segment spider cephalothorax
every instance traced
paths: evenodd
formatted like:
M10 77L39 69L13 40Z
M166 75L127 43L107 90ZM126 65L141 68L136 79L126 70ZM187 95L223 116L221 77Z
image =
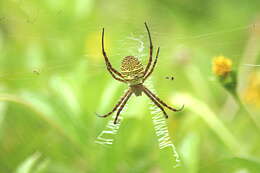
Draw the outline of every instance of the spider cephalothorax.
M145 22L145 26L147 30L149 38L150 46L149 52L150 54L149 60L147 66L144 68L142 64L136 57L132 56L127 56L122 60L121 69L121 73L114 69L109 61L104 48L104 29L103 27L102 34L102 51L106 64L107 69L114 79L129 84L129 88L117 104L113 109L112 111L100 117L106 117L110 115L118 109L115 120L114 119L114 124L116 124L119 115L126 103L133 93L137 96L141 96L143 91L145 95L146 95L153 101L155 105L159 107L164 114L167 119L169 117L168 116L163 107L164 106L173 111L180 111L183 109L183 105L180 109L176 109L169 106L160 99L147 88L143 85L144 81L151 75L154 69L157 62L158 57L160 48L157 49L156 57L154 61L152 67L151 65L152 61L153 47L149 29L148 28L147 24Z

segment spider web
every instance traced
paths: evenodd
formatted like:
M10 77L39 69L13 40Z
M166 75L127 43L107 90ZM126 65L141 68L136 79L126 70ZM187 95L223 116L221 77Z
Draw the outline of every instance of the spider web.
M174 168L181 166L181 162L180 157L178 153L174 144L171 139L168 128L168 125L164 116L160 109L155 105L153 104L155 103L150 102L150 109L152 116L153 114L152 120L156 135L158 139L159 148L160 150L164 150L169 153L169 159L173 157L172 162ZM151 80L150 80L146 82L147 85L152 92L156 94L156 92L154 88L153 87Z
M117 135L121 123L123 118L122 117L123 111L121 115L118 119L120 121L116 124L114 124L114 120L116 116L112 116L111 115L112 119L110 117L110 119L106 125L104 130L99 134L95 141L95 143L96 143L106 146L112 145L114 141L114 136Z
M28 39L32 40L33 44L28 46L27 52L22 57L27 65L23 68L18 65L16 69L0 68L0 74L1 90L5 92L7 90L4 84L7 81L13 81L28 82L46 77L63 74L64 71L69 71L80 66L86 67L91 69L93 73L86 75L90 78L96 78L96 72L102 72L106 73L103 61L96 63L93 59L103 58L101 54L79 53L74 54L77 59L70 59L61 57L56 59L45 62L45 55L34 53L33 48L42 51L39 45L43 41L52 41L57 44L64 42L66 43L71 41L69 36L62 38L61 35L67 31L63 29L54 28L53 33L49 33L43 36L38 33L37 30L32 33L28 33L24 31L19 33L12 32L5 35L0 29L0 50L4 52L0 56L0 62L5 62L8 57L5 52L4 37L11 39ZM219 55L226 50L223 48L238 44L240 41L229 40L219 41L219 37L233 33L248 32L253 31L260 27L258 23L251 23L246 25L223 29L218 29L204 33L194 33L194 35L175 35L173 39L169 40L169 31L159 32L161 23L151 23L150 28L154 46L160 45L162 51L172 54L171 58L175 56L180 58L179 54L174 54L171 52L183 52L189 44L194 44L204 42L205 44L213 42L216 48L219 49ZM105 25L106 29L106 34L105 39L109 38L117 47L107 48L108 54L114 66L119 67L122 57L129 55L133 55L141 59L141 61L146 65L148 54L148 49L147 34L144 27L140 21L140 25L130 30L136 31L131 33L123 31L117 33L117 38L112 38L113 32L113 24ZM167 150L173 160L173 166L180 166L180 157L172 141L167 128L167 124L159 109L152 105L150 106L154 128L160 150ZM42 19L45 14L38 9L28 8L23 5L23 1L19 1L19 3L26 13L22 18L17 18L9 15L5 17L4 13L0 13L0 24L4 25L9 23L9 22L32 28L37 28L37 23L42 23L46 26L50 27L52 26ZM95 142L106 146L112 146L116 135L120 135L120 127L123 120L122 118L126 112L126 106L119 117L121 123L113 125L114 116L111 116L103 131L97 136ZM234 59L242 57L242 64L244 67L243 71L247 73L254 70L260 66L257 60L257 56L251 59L246 58L248 54L257 54L258 50L254 49L246 48L244 55L241 51L232 48L232 52L229 52L229 56L234 57ZM89 22L85 22L74 27L73 31L82 33L86 30L90 33L101 33L101 25L93 24ZM163 67L169 63L162 55L157 65ZM57 16L63 15L64 9L58 8L54 10L52 15ZM120 22L136 23L134 18L123 18ZM0 118L0 125L4 123L4 113ZM255 35L252 35L252 44L257 39ZM65 52L64 47L56 46L61 50ZM178 42L178 44L165 44L163 43ZM149 89L154 88L148 81ZM215 23L213 19L210 23ZM172 60L178 60L177 58ZM95 46L100 47L100 45ZM102 121L103 119L98 120Z
M104 146L109 146L113 144L115 135L117 135L121 124L123 119L123 115L127 109L128 105L127 103L122 110L119 117L118 118L117 124L114 124L114 120L116 117L116 115L114 115L109 117L109 120L105 127L105 128L97 137L95 141L95 143L100 144ZM115 112L120 108L118 107L116 111ZM126 89L125 94L127 91Z
M58 70L65 69L70 69L70 67L74 67L83 62L88 64L88 66L92 66L96 70L100 70L105 68L105 65L88 60L90 58L97 57L101 57L100 55L84 53L82 54L76 54L75 57L80 57L80 60L77 61L73 60L63 60L65 59L58 60L48 61L48 64L41 64L41 60L37 59L39 57L33 57L35 59L28 65L27 69L17 69L11 72L1 72L0 76L0 80L26 80L35 79L39 74L43 75L48 72L53 73ZM146 50L147 48L147 34L142 26L137 28L143 32L138 31L133 33L118 33L119 36L124 38L117 40L113 40L110 42L115 42L119 46L107 51L110 56L113 60L113 64L116 66L120 65L121 58L114 59L115 56L122 57L126 55L133 55L141 59L142 59L145 64L147 60L143 60L148 54ZM214 42L215 39L220 36L231 33L252 31L256 28L260 27L260 23L248 24L250 25L241 26L221 31L217 31L189 36L177 36L171 41L178 41L179 45L175 45L175 49L180 49L185 48L185 44L191 42L195 42L198 40L203 40L207 43L208 42ZM3 16L0 17L0 23L6 24L9 21L13 22L22 23L24 25L28 25L32 26L36 23L40 23L41 22L40 18L41 14L40 10L27 10L27 14L24 19L17 19L13 17L7 16L9 17ZM33 34L25 33L21 34L12 33L8 34L8 38L14 38L29 39L37 41L47 40L62 41L71 41L67 38L62 39L58 37L56 38L52 36L45 36L43 37L36 34L38 33ZM150 26L154 45L159 45L154 43L160 42L161 49L167 52L172 49L172 45L166 45L162 44L167 37L167 33L159 33L153 30L157 27ZM229 45L237 44L237 41L234 42L230 41L222 41L221 43L217 42L215 46L222 48L222 46ZM100 32L100 26L91 25L88 23L84 24L91 26L86 29L91 32ZM246 67L259 67L260 64L256 64L248 62L245 61L242 65ZM234 53L229 55L236 58L243 55L239 51L234 51ZM55 15L62 15L63 9L57 9L55 13L58 13ZM75 27L75 32L80 31L82 32L82 27ZM162 66L167 63L163 61L160 61L160 65ZM250 49L248 53L253 53L256 51ZM25 56L26 61L32 57L28 56ZM108 34L109 36L109 31L106 31L106 38ZM130 36L123 37L128 34ZM257 61L255 59L250 61ZM59 32L63 32L61 29ZM6 57L2 55L4 59Z
M159 149L164 151L164 152L168 153L168 157L166 157L173 161L172 162L174 168L181 166L180 161L180 157L178 153L174 144L173 143L169 134L168 126L164 116L163 115L160 109L156 106L155 106L153 102L150 102L150 110L151 110L153 126L158 140ZM98 136L95 142L99 144L101 144L105 146L109 146L113 144L115 136L116 135L117 135L121 124L121 120L120 119L120 123L116 124L113 124L115 116L113 116L108 122L104 129ZM144 53L144 42L139 38L129 37L129 39L133 40L138 42L140 46L137 50L138 54L140 58L141 59L146 56L146 53ZM145 83L149 88L152 92L156 93L154 88L153 87L151 80L150 79L146 82ZM119 118L123 119L122 118L123 111ZM125 107L124 110L126 110Z

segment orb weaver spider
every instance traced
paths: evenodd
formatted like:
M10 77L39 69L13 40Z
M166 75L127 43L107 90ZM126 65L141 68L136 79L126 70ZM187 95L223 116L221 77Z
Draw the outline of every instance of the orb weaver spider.
M104 44L104 27L102 30L102 53L104 57L107 69L114 79L129 85L129 88L112 110L112 111L104 115L97 115L104 118L107 117L113 113L118 109L114 122L115 125L120 114L120 113L133 93L137 96L141 96L143 91L152 101L163 113L166 119L168 116L163 107L164 106L169 109L176 112L180 111L184 108L184 104L180 109L176 109L169 106L143 85L146 79L151 75L154 70L159 55L160 47L158 47L155 60L152 65L153 46L151 37L149 29L146 22L144 22L148 34L150 46L149 53L149 59L148 63L145 68L137 58L133 56L127 56L122 60L121 67L121 73L114 69L109 61L108 57L105 51Z

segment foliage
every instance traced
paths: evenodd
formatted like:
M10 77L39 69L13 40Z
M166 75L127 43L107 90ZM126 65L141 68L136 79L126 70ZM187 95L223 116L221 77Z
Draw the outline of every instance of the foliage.
M252 81L250 76L259 74L259 67L248 66L244 64L260 64L259 49L260 37L259 12L260 0L244 1L202 1L153 0L111 1L78 0L74 1L37 1L12 0L0 2L0 173L34 173L133 172L183 172L187 173L212 172L256 173L260 171L260 130L259 104L251 104L260 102L259 76ZM96 138L112 118L102 119L95 116L95 112L105 113L111 110L127 86L113 80L106 69L101 52L101 28L106 27L106 49L112 64L118 69L123 56L133 55L139 57L146 65L149 51L147 34L144 25L144 20L149 24L155 49L160 46L161 50L157 66L151 79L158 95L169 104L177 107L185 104L184 111L178 113L168 112L171 117L167 120L171 138L180 156L181 166L176 168L171 165L169 156L159 148L150 110L149 100L143 96L131 98L128 107L122 115L124 118L112 145L108 148L95 143ZM232 79L236 79L236 90L225 89L222 84L231 82L218 80L211 71L213 58L220 55L229 57L235 70L232 74ZM174 76L174 80L166 80L170 76Z

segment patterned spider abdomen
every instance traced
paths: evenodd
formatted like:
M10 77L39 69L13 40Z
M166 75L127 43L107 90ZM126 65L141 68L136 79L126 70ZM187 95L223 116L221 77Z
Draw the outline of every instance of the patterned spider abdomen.
M142 64L136 57L132 56L127 56L122 60L121 69L121 73L125 79L129 80L130 85L134 85L137 84L142 83L143 76L144 72L144 68Z

